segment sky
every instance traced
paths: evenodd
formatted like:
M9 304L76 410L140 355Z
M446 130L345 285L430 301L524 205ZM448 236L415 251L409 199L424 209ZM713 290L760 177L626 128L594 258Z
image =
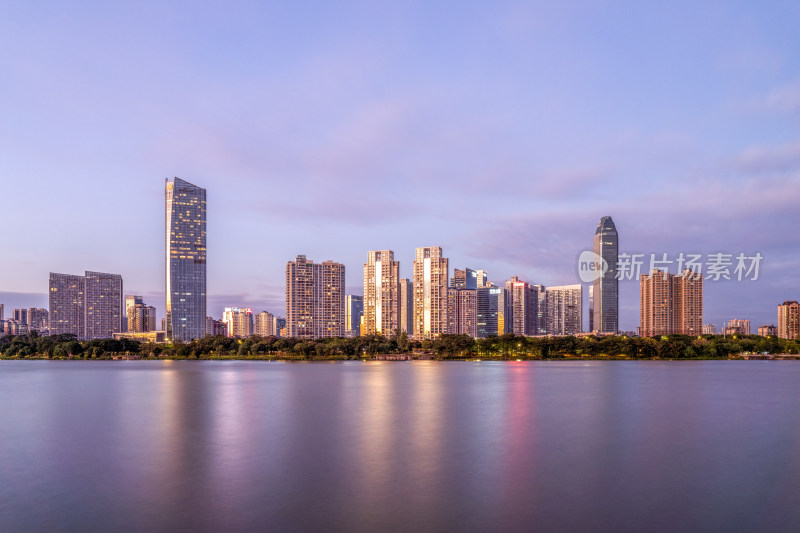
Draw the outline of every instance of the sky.
M126 293L142 295L164 315L164 178L176 176L208 189L208 313L219 318L224 306L244 306L284 315L285 263L301 253L317 262L329 259L345 263L348 293L362 294L362 270L368 250L393 249L403 277L410 277L415 247L441 245L452 268L484 268L496 284L516 275L532 283L555 285L578 283L577 256L590 247L600 216L612 216L619 232L620 251L630 253L761 253L759 280L705 282L705 321L721 326L727 319L744 318L756 325L776 323L777 304L800 296L800 155L800 5L796 2L467 2L45 2L9 0L0 21L0 209L6 226L0 244L0 304L46 307L48 273L93 270L122 274ZM639 323L639 283L620 283L620 329L633 331Z

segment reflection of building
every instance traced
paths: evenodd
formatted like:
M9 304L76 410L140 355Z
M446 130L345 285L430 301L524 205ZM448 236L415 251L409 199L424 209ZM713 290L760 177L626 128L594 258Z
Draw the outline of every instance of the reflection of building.
M448 331L447 307L448 289L448 259L443 257L441 247L423 247L416 249L416 256L413 268L414 276L413 280L414 300L414 339L421 340L435 338Z
M593 330L603 333L616 333L618 329L618 287L617 272L618 250L618 234L611 216L606 216L601 218L595 233L593 247L594 253L602 257L608 265L608 270L593 282L593 302L594 310L590 318Z
M413 300L414 296L413 289L413 283L409 280L404 278L399 281L399 314L400 318L399 322L401 331L413 336Z
M729 335L737 334L744 335L750 335L750 327L751 325L749 320L738 319L734 319L728 321L725 332Z
M171 340L186 341L202 338L205 333L206 303L206 190L178 178L174 178L165 182L166 244L166 337Z
M778 337L786 339L796 339L800 334L800 304L796 301L786 301L778 307L778 322L777 331Z
M222 321L226 324L228 336L233 337L248 337L253 335L254 323L252 309L246 308L229 307L224 309L223 317Z
M460 289L450 288L448 291L448 307L447 311L448 323L448 332L451 334L464 334L469 335L474 338L477 337L477 324L478 320L477 309L477 289Z
M343 337L345 326L345 265L331 261L315 264L303 255L298 255L295 261L287 262L286 273L286 323L288 336L302 338Z
M345 302L345 335L348 337L352 337L359 336L361 326L363 311L363 299L361 296L353 295L347 295Z
M364 334L375 334L392 335L396 329L399 329L399 262L394 260L394 253L390 250L368 251L368 259L364 266L363 305Z
M49 283L49 317L50 335L73 334L79 339L86 340L112 338L113 333L122 332L123 301L122 296L122 279L120 275L86 271L85 276L51 273Z
M758 335L764 337L773 336L777 336L777 330L776 326L772 325L763 325L758 328Z
M477 320L476 335L480 338L485 338L491 335L498 335L498 311L501 291L505 290L490 283L477 289Z
M550 335L573 335L582 332L582 288L580 284L572 285L547 287L545 291L546 325L546 333Z
M712 324L705 324L702 329L703 335L716 335L716 326Z
M673 334L700 335L703 331L702 321L703 317L703 276L686 269L679 277L654 268L652 275L640 275L640 334L644 337Z

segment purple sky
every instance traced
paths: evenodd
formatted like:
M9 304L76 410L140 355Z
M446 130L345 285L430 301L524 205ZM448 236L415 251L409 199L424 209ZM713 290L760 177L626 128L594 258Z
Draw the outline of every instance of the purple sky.
M109 2L51 3L10 1L0 21L0 208L6 224L0 248L0 303L13 306L46 305L48 272L96 270L123 274L126 293L142 294L163 315L163 180L178 176L208 189L209 311L218 317L225 305L243 305L284 315L284 263L301 253L316 261L334 259L347 265L348 292L361 294L362 265L369 249L392 249L408 277L416 246L441 245L454 267L485 268L497 284L513 275L544 285L577 283L576 258L590 244L600 216L613 216L623 252L760 252L764 257L759 281L706 283L705 322L747 317L756 325L775 322L777 303L800 298L800 282L793 269L800 265L800 48L797 36L798 2L491 2L372 2L350 3L256 2L196 3L132 2L125 6ZM621 283L621 329L638 326L638 282Z

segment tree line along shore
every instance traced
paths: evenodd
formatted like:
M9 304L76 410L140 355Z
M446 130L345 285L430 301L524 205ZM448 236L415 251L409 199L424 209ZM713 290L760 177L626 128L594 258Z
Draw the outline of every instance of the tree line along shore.
M701 336L671 335L659 337L596 336L528 337L511 334L475 339L466 335L445 335L430 341L413 341L403 332L391 336L373 335L350 338L303 339L254 336L240 339L221 336L209 337L185 343L157 344L125 339L119 340L109 339L80 341L73 335L41 336L33 333L29 335L0 337L0 357L7 359L108 359L123 358L148 359L167 358L190 359L270 359L305 360L390 358L396 355L406 355L410 358L457 359L496 359L500 360L582 358L667 359L730 359L746 354L800 354L800 341L758 336Z

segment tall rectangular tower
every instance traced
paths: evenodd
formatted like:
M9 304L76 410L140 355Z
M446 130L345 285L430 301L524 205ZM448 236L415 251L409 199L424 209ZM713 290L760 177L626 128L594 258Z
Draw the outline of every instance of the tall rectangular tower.
M400 287L399 300L400 329L408 335L413 336L413 300L414 296L413 291L413 282L405 278L402 278L399 283Z
M364 266L364 334L381 334L389 337L400 327L399 298L400 294L399 273L399 262L394 260L394 252L390 250L368 251L368 259Z
M552 335L573 335L582 331L582 287L579 283L574 285L547 287L544 292L546 303L546 333Z
M72 334L82 341L85 336L85 280L84 276L55 273L50 273L49 280L49 309L50 335Z
M602 257L609 268L593 282L593 312L590 319L593 329L601 333L618 333L618 288L617 269L619 244L617 231L610 215L601 218L594 235L593 248L594 253Z
M169 340L186 341L202 338L205 333L206 305L206 190L176 177L171 180L167 179L165 184L166 290L166 335Z
M316 291L319 298L315 309L316 319L315 337L345 337L345 265L329 260L325 260L317 266L317 273L314 284L319 286Z
M113 334L124 331L122 326L123 308L123 284L121 275L86 271L85 276L85 316L86 340L112 338Z
M416 257L413 268L414 306L414 338L418 340L432 339L448 332L447 306L448 288L448 259L443 257L441 247L423 247L416 249Z
M286 323L288 336L300 338L345 337L345 265L328 260L316 265L303 255L298 255L295 261L287 262L286 273Z

